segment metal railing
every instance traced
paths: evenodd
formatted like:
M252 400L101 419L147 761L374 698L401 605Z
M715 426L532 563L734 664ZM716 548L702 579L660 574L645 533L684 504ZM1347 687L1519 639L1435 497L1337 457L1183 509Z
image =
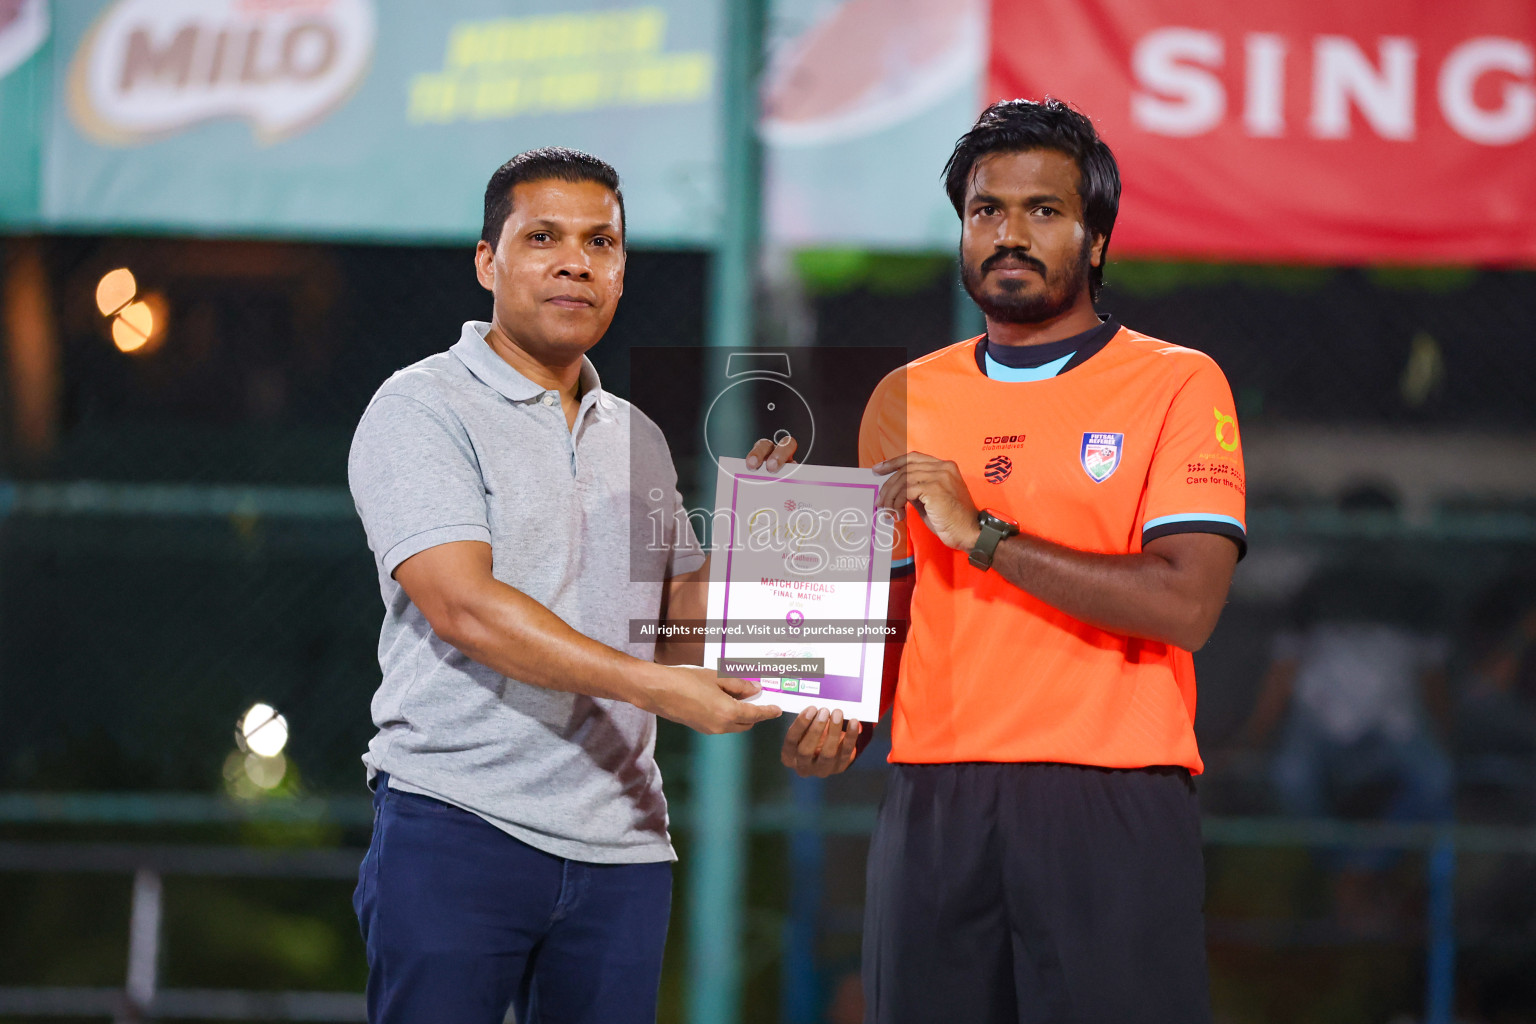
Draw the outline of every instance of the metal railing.
M357 993L159 988L158 975L163 879L169 876L354 880L363 850L352 848L257 849L248 847L0 841L0 872L126 874L134 878L124 987L0 987L0 1015L37 1017L100 1016L123 1022L184 1018L299 1021L365 1021L363 996ZM1425 854L1427 894L1425 1024L1451 1024L1454 999L1456 946L1454 891L1459 853L1536 855L1536 828L1460 824L1427 824L1210 816L1202 822L1206 846L1329 849L1387 848ZM246 803L192 794L0 794L0 825L210 825L242 821L319 822L357 826L372 820L367 798L270 800ZM869 804L826 805L817 780L796 780L791 801L752 805L746 822L752 832L788 835L792 876L791 903L785 937L786 1021L814 1020L814 1001L805 998L817 969L813 948L819 893L819 872L823 836L870 834L877 810ZM673 808L674 828L689 831L693 817L686 806Z
M131 483L82 480L59 482L22 482L0 479L0 518L9 515L54 516L147 516L181 518L271 518L353 522L357 514L349 491L343 487L317 487ZM1250 534L1256 536L1351 540L1379 539L1536 542L1536 516L1525 512L1441 510L1422 520L1410 520L1394 513L1341 511L1326 507L1300 509L1258 508L1249 513Z
M151 1019L209 1019L307 1021L367 1021L363 997L355 993L189 989L160 989L159 980L164 878L169 875L210 877L327 880L355 879L362 851L347 849L297 849L273 850L238 847L101 843L0 842L0 872L129 874L133 877L125 984L123 988L0 986L0 1016L53 1017L105 1016L123 1024ZM84 822L77 805L70 814L49 815L49 807L63 810L56 801L43 797L26 812L27 799L9 796L10 807L0 808L0 820ZM111 798L93 798L96 808L109 811L96 820L147 822L156 797L129 797L121 813L110 813ZM166 802L167 813L159 822L190 823L192 801L181 798ZM204 821L229 821L234 808L220 809L209 803ZM2 811L23 811L7 818Z

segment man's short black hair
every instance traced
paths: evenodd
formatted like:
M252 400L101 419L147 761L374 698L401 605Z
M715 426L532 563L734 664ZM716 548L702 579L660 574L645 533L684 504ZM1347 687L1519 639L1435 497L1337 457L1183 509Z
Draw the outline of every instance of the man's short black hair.
M971 130L961 137L944 169L945 190L957 213L963 217L966 191L978 160L993 153L1048 149L1058 151L1072 158L1079 168L1084 222L1091 238L1103 238L1104 247L1099 266L1090 270L1090 296L1096 300L1101 287L1109 240L1117 217L1121 186L1117 164L1111 151L1097 133L1090 119L1064 102L1047 96L1042 102L1019 99L1000 101L983 110Z
M493 249L497 246L503 226L512 209L512 190L517 184L552 179L574 183L594 182L604 186L614 193L619 205L621 222L621 246L627 241L623 195L618 174L610 164L588 153L564 147L542 147L518 154L497 169L490 178L484 198L484 216L481 239Z

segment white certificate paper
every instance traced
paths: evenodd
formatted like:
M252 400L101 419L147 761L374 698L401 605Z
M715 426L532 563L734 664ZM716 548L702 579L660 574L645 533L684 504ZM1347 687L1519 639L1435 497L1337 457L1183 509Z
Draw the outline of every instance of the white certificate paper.
M763 688L753 702L774 704L791 714L813 706L843 711L845 717L873 723L878 720L890 580L892 517L875 506L882 479L871 470L791 464L774 473L748 469L743 459L721 458L713 523L708 619L721 634L706 641L705 666L720 669L725 658L732 673L756 679ZM807 664L786 667L796 675L760 675L741 668L743 659L797 659ZM819 660L822 672L807 671Z

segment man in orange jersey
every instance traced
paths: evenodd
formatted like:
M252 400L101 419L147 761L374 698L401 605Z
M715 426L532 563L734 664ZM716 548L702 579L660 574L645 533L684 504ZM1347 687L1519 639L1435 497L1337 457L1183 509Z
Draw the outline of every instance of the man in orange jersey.
M1204 354L1137 334L1094 312L1120 192L1118 166L1088 118L1057 101L1012 101L990 106L957 145L945 171L947 190L962 220L963 285L986 316L987 333L914 361L885 379L867 404L860 435L861 460L887 476L880 502L906 516L895 557L909 575L894 589L892 619L911 618L895 687L890 781L869 854L863 977L871 1022L1199 1023L1210 1019L1204 947L1202 851L1192 774L1202 770L1194 734L1195 690L1192 655L1213 632L1245 541L1243 463L1230 389L1220 369ZM861 727L809 711L795 720L784 743L783 761L803 774L840 772L855 756ZM764 442L754 459L782 463L793 449Z

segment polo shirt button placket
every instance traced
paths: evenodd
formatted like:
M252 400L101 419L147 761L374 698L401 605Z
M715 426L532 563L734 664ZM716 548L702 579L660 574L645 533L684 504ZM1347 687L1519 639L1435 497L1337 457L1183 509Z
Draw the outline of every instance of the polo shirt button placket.
M548 407L553 407L559 399L554 391L546 391L542 397L543 404Z

